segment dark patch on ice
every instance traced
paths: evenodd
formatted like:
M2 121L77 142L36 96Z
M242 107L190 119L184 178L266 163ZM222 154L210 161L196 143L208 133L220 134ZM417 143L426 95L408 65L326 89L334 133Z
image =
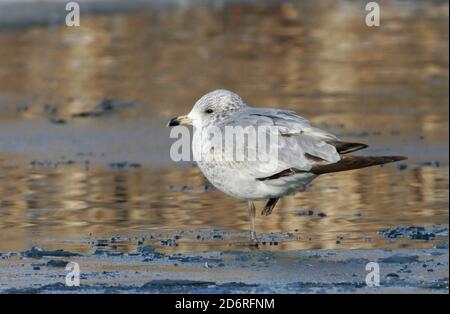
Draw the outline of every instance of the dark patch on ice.
M431 228L427 228L419 226L409 226L405 227L397 227L385 229L377 233L388 239L395 239L399 237L407 237L412 240L423 240L427 241L432 240L439 236L448 237L448 228L445 228L434 226Z
M112 162L108 164L109 168L116 169L132 169L141 168L142 166L140 163L123 161L124 162Z
M380 258L378 261L382 263L415 263L419 262L418 256L416 255L408 256L397 254L384 258Z
M68 123L66 119L53 117L54 118L50 118L49 121L53 124L60 125Z
M318 282L305 282L291 283L286 286L294 291L299 292L310 292L317 289L326 291L332 290L336 290L340 292L350 292L356 289L362 288L366 286L365 282L354 281L356 282L332 282L328 283Z
M80 254L62 250L63 249L57 250L44 250L43 248L39 247L32 247L32 248L26 251L20 253L23 257L36 258L41 258L45 256L54 257L67 257L80 256Z
M202 263L202 264L206 263L210 266L215 266L223 262L221 259L215 258L211 258L200 256L188 256L180 254L174 254L167 259L171 260L175 260L184 263Z
M160 241L161 245L166 246L174 247L179 245L178 244L176 241L177 240L172 239L168 239L166 240L162 240Z
M93 109L89 111L84 111L72 114L72 118L95 118L102 117L108 115L117 110L131 107L135 105L133 102L127 101L107 99L104 99L97 104Z
M62 268L66 267L69 262L62 260L49 260L46 265L48 267L53 267Z

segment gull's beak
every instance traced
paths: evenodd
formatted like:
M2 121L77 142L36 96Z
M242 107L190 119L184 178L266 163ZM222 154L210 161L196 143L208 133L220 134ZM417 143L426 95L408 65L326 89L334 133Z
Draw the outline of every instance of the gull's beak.
M171 126L184 125L192 125L192 120L187 116L178 116L180 117L175 117L170 120L167 125L168 126L173 127Z

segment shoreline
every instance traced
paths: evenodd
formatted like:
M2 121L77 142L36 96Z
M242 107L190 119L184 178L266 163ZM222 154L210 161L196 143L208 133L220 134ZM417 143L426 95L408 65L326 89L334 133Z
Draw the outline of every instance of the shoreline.
M0 261L1 293L371 293L448 293L448 249L411 249L389 250L378 249L370 250L297 250L277 251L241 250L214 252L205 252L193 255L189 254L166 254L157 252L149 246L145 246L133 254L118 256L101 253L73 256L67 251L49 251L45 254L58 256L20 255L11 254L6 258L4 254ZM64 284L66 274L65 265L67 261L76 262L80 265L80 287L69 287ZM370 262L380 263L380 287L371 287L366 285L366 265Z

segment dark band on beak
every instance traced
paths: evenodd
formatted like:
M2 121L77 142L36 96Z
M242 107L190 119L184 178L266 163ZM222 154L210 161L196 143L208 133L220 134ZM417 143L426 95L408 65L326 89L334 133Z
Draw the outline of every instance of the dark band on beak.
M171 126L186 125L192 125L192 121L189 117L185 115L186 116L181 116L175 117L170 120L167 125L168 126L173 127Z
M169 127L180 125L180 123L178 119L178 117L175 117L171 119L170 120L167 125L167 126L171 126Z

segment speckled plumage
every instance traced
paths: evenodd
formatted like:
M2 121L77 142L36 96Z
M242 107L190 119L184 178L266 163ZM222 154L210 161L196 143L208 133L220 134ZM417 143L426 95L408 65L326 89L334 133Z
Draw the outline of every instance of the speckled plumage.
M398 161L406 158L401 156L382 156L368 157L347 155L350 153L368 147L364 144L340 141L335 135L314 127L304 118L291 111L279 109L249 107L236 93L225 90L216 90L205 95L198 100L188 115L173 118L168 125L190 124L194 125L193 152L199 167L208 180L221 191L233 197L248 201L248 211L250 219L251 237L255 240L255 207L252 200L269 199L261 214L269 216L280 197L304 190L311 181L320 174L356 169ZM271 152L268 159L258 158L250 159L250 155L261 157L257 152L260 142L256 145L251 145L246 132L241 136L234 134L231 141L216 141L215 133L225 135L230 128L235 130L239 129L264 130L263 137L266 141L266 150ZM238 154L247 157L242 159L234 158ZM231 144L232 152L225 148Z
M193 121L194 129L193 147L194 151L210 151L204 145L213 145L196 135L212 127L218 128L224 132L225 126L252 126L256 127L265 126L275 127L279 132L277 143L277 147L270 147L277 150L278 159L276 167L260 161L214 161L201 160L197 161L199 167L208 180L219 189L227 194L239 199L252 200L280 197L304 189L311 180L317 176L307 171L313 166L314 162L306 157L305 153L319 157L329 162L336 162L341 158L333 145L328 144L325 140L338 140L334 135L311 126L307 120L297 115L291 111L276 109L250 107L235 93L224 90L217 90L207 94L198 100L188 116ZM273 180L258 180L258 178L268 177L289 168L295 168L305 172ZM204 112L208 109L214 110L210 115Z

